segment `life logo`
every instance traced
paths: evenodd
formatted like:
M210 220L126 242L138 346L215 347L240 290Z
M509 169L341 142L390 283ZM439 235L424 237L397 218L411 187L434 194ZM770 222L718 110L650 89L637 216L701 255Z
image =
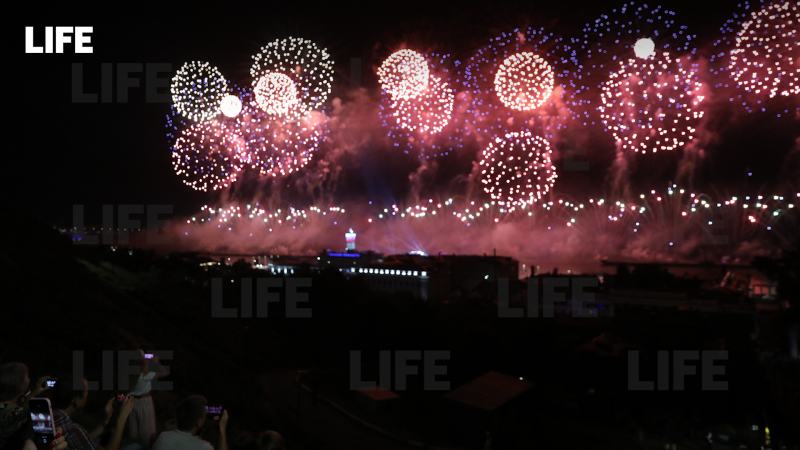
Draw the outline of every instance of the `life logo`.
M64 44L74 44L74 51L79 54L84 53L93 53L93 48L86 45L91 43L91 35L93 31L93 27L44 27L44 46L36 46L34 40L35 34L40 34L35 32L34 27L25 27L25 49L26 53L64 53Z

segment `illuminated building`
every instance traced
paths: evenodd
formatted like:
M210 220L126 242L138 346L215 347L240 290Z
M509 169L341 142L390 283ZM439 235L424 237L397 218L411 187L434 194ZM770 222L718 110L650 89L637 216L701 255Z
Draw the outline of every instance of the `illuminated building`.
M350 253L351 252L355 252L355 247L356 233L352 230L354 229L350 228L348 233L345 234L346 240L346 252Z

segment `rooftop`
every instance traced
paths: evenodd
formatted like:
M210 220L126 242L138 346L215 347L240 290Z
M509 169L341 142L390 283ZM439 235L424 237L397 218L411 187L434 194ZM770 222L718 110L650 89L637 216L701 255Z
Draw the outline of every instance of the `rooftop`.
M382 388L379 386L372 388L368 388L358 390L369 397L373 400L377 401L388 400L399 398L399 396L393 392Z
M445 398L484 410L493 411L533 387L534 383L493 371L491 371L475 379L444 395Z

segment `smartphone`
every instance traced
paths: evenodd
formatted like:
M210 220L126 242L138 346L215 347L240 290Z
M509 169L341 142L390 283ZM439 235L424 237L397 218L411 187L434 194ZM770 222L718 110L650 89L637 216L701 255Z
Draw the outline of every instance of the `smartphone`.
M215 417L221 417L221 416L223 412L223 406L221 405L207 405L206 408L207 414L212 416Z
M151 359L153 358L153 354L147 353L145 355L145 359Z
M47 448L49 444L55 440L55 427L50 400L46 398L34 398L29 400L29 404L31 419L37 447L42 448Z
M49 388L51 388L55 387L57 380L57 378L48 378L46 382L46 386Z

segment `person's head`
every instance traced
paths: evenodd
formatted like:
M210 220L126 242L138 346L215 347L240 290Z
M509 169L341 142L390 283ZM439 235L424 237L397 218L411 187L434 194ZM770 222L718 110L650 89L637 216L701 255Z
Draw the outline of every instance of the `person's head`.
M27 365L17 362L11 362L0 366L0 402L7 403L13 403L18 406L22 406L27 389L28 390L30 379L29 381Z
M261 433L255 437L249 433L245 432L239 435L239 436L232 447L232 450L284 450L285 448L284 442L282 436L275 431L270 430Z
M261 433L256 439L258 446L258 450L284 450L285 448L283 439L281 435L275 431L269 430Z
M87 397L84 406L76 410L72 417L73 422L81 425L86 430L91 431L107 421L111 416L114 410L116 395L115 391L101 391L92 392L92 395Z
M181 431L188 432L195 432L204 426L206 418L206 409L207 401L204 396L196 395L192 395L182 400L178 405L176 413L177 428Z
M59 378L58 383L52 388L51 401L53 409L58 409L65 410L71 407L76 410L84 407L87 401L88 395L88 382L85 376L82 381L83 390L78 390L74 389L74 379L70 374Z

